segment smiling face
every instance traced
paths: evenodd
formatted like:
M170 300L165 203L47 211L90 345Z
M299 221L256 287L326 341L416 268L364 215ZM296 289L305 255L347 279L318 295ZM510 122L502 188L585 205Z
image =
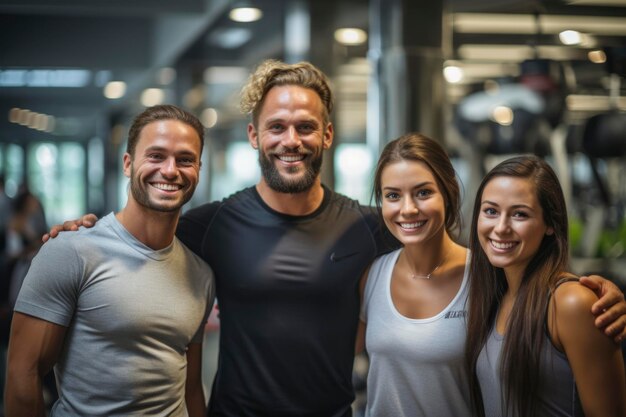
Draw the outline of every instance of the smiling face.
M197 133L191 126L176 120L160 120L148 124L142 129L134 152L134 159L127 152L124 156L124 174L130 178L131 199L143 207L160 212L174 212L179 210L192 196L198 182L200 162L201 143Z
M266 93L256 126L252 123L248 127L248 138L253 147L259 151L259 159L263 180L275 191L283 193L297 193L309 190L319 178L323 152L332 145L333 133L332 124L324 122L324 109L321 99L314 90L288 85L273 87Z
M486 185L480 198L480 211L477 221L477 234L481 247L492 265L499 268L503 268L507 276L521 277L530 261L537 252L545 235L551 235L554 230L545 224L542 208L538 200L534 184L530 179L506 176L497 176L490 180Z
M404 245L419 244L427 242L434 238L440 238L445 230L445 202L436 180L432 172L425 163L416 161L402 160L387 165L383 170L381 176L382 206L382 216L389 231Z

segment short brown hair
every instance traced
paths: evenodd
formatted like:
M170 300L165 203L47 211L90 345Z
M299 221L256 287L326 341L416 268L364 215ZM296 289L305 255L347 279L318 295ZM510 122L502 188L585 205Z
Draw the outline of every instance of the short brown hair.
M294 64L288 64L275 60L266 60L260 64L250 76L247 83L242 89L241 94L240 108L243 113L252 115L253 124L257 124L260 111L267 93L270 89L276 86L292 85L310 89L316 92L321 100L324 108L323 121L327 124L333 108L333 96L327 76L315 66L308 62L301 62Z
M126 152L133 157L140 134L143 128L150 123L161 120L176 120L184 123L192 127L196 132L200 140L200 153L201 155L204 143L204 127L197 117L190 113L176 106L167 104L165 105L158 105L146 108L143 112L136 116L129 130Z

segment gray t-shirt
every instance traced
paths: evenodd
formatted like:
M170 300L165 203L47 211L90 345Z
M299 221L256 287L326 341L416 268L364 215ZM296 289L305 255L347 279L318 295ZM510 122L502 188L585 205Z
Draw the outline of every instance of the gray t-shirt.
M52 416L186 415L184 392L186 373L186 347L193 342L201 342L203 328L214 297L213 275L208 265L176 239L165 249L154 251L135 239L111 213L98 222L95 227L63 234L44 245L34 260L18 297L15 311L68 327L62 352L55 369L60 398L53 407Z

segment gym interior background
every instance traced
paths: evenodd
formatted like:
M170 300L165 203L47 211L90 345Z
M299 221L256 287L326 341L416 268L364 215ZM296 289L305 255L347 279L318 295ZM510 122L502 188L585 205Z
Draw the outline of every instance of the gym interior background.
M573 271L581 274L595 272L626 285L626 33L626 0L458 0L419 2L408 0L176 0L0 0L0 173L6 178L5 191L11 198L25 184L42 203L48 225L91 212L102 215L125 205L127 182L120 169L130 120L146 106L167 102L179 105L197 114L208 130L200 185L188 208L223 197L258 180L256 153L246 141L247 120L238 110L238 93L251 69L263 59L275 58L291 62L309 60L330 75L336 95L335 144L325 157L322 180L335 190L370 204L373 168L383 144L408 131L420 131L443 142L452 157L463 186L465 227L479 180L493 164L513 154L533 152L549 160L558 173L567 198L570 222ZM467 239L466 227L459 238Z

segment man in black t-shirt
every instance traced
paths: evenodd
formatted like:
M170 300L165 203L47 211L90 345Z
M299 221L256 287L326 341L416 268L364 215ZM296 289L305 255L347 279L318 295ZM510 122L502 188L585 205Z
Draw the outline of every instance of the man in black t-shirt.
M188 212L180 219L177 236L212 266L216 277L221 325L219 362L208 413L217 416L350 416L354 397L351 380L355 338L359 309L358 280L371 261L384 250L379 223L373 211L323 186L319 175L324 151L332 145L334 129L328 118L333 106L332 93L325 75L308 63L288 65L275 61L266 61L252 75L242 94L242 110L253 115L247 131L250 143L258 152L263 176L257 185L239 192L221 202L204 205Z

